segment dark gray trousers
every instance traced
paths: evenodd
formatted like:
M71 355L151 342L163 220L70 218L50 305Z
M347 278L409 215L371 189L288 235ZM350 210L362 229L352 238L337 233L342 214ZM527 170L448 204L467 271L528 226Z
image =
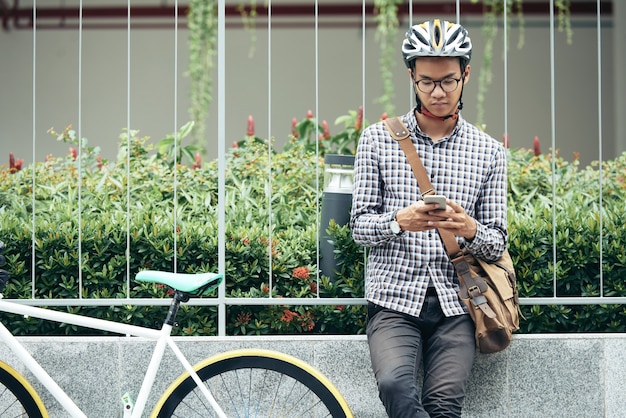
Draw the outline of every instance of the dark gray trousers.
M368 307L367 335L372 365L379 389L379 395L390 418L412 418L461 417L461 411L475 354L474 325L469 315L445 317L436 296L427 296L421 314L417 318L371 304ZM423 378L421 389L418 383L418 372L423 361Z

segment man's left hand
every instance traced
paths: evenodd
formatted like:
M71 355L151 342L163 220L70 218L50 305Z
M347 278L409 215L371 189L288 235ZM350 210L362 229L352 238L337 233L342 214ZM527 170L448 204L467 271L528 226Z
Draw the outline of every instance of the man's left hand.
M436 210L428 212L431 215L440 219L436 221L430 221L429 224L436 228L440 228L449 230L457 236L461 236L468 240L475 238L477 227L475 219L468 215L462 207L448 198L446 201L447 206L445 210Z

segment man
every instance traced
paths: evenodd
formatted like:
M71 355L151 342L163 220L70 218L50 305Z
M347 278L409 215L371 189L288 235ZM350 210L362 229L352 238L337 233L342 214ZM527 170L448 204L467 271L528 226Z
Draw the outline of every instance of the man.
M463 119L460 114L463 89L470 77L471 42L466 29L457 24L435 19L410 28L402 45L402 53L416 97L416 108L401 118L410 132L410 138L424 164L436 193L446 195L446 210L437 210L437 204L426 204L402 149L380 122L365 129L360 139L355 158L353 201L350 224L355 242L371 248L368 258L366 284L368 307L367 333L373 370L377 381L380 397L390 417L460 417L468 380L475 355L474 325L458 295L459 285L454 268L437 233L437 228L453 231L460 245L481 259L495 260L501 256L507 244L506 154L501 144ZM418 383L419 367L423 366L423 379Z

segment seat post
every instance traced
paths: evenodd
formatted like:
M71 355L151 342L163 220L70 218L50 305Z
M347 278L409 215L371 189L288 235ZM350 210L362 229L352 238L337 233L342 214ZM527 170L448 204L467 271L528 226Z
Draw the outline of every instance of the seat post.
M172 326L176 326L176 321L175 323L176 316L180 306L180 302L187 302L190 298L187 293L175 290L174 295L167 314L165 321L166 324Z

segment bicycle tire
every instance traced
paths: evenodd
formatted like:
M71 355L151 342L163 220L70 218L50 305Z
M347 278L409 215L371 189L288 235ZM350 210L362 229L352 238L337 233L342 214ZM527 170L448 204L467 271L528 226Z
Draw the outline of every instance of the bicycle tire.
M47 418L48 414L46 409L38 394L27 380L13 368L0 360L0 416L5 417Z
M255 349L244 349L221 353L206 360L195 366L196 371L201 379L209 389L228 417L317 417L352 418L353 414L344 398L334 385L316 369L299 359L276 351ZM210 417L214 412L203 396L188 373L184 373L165 391L153 410L151 417L163 418L168 417Z

